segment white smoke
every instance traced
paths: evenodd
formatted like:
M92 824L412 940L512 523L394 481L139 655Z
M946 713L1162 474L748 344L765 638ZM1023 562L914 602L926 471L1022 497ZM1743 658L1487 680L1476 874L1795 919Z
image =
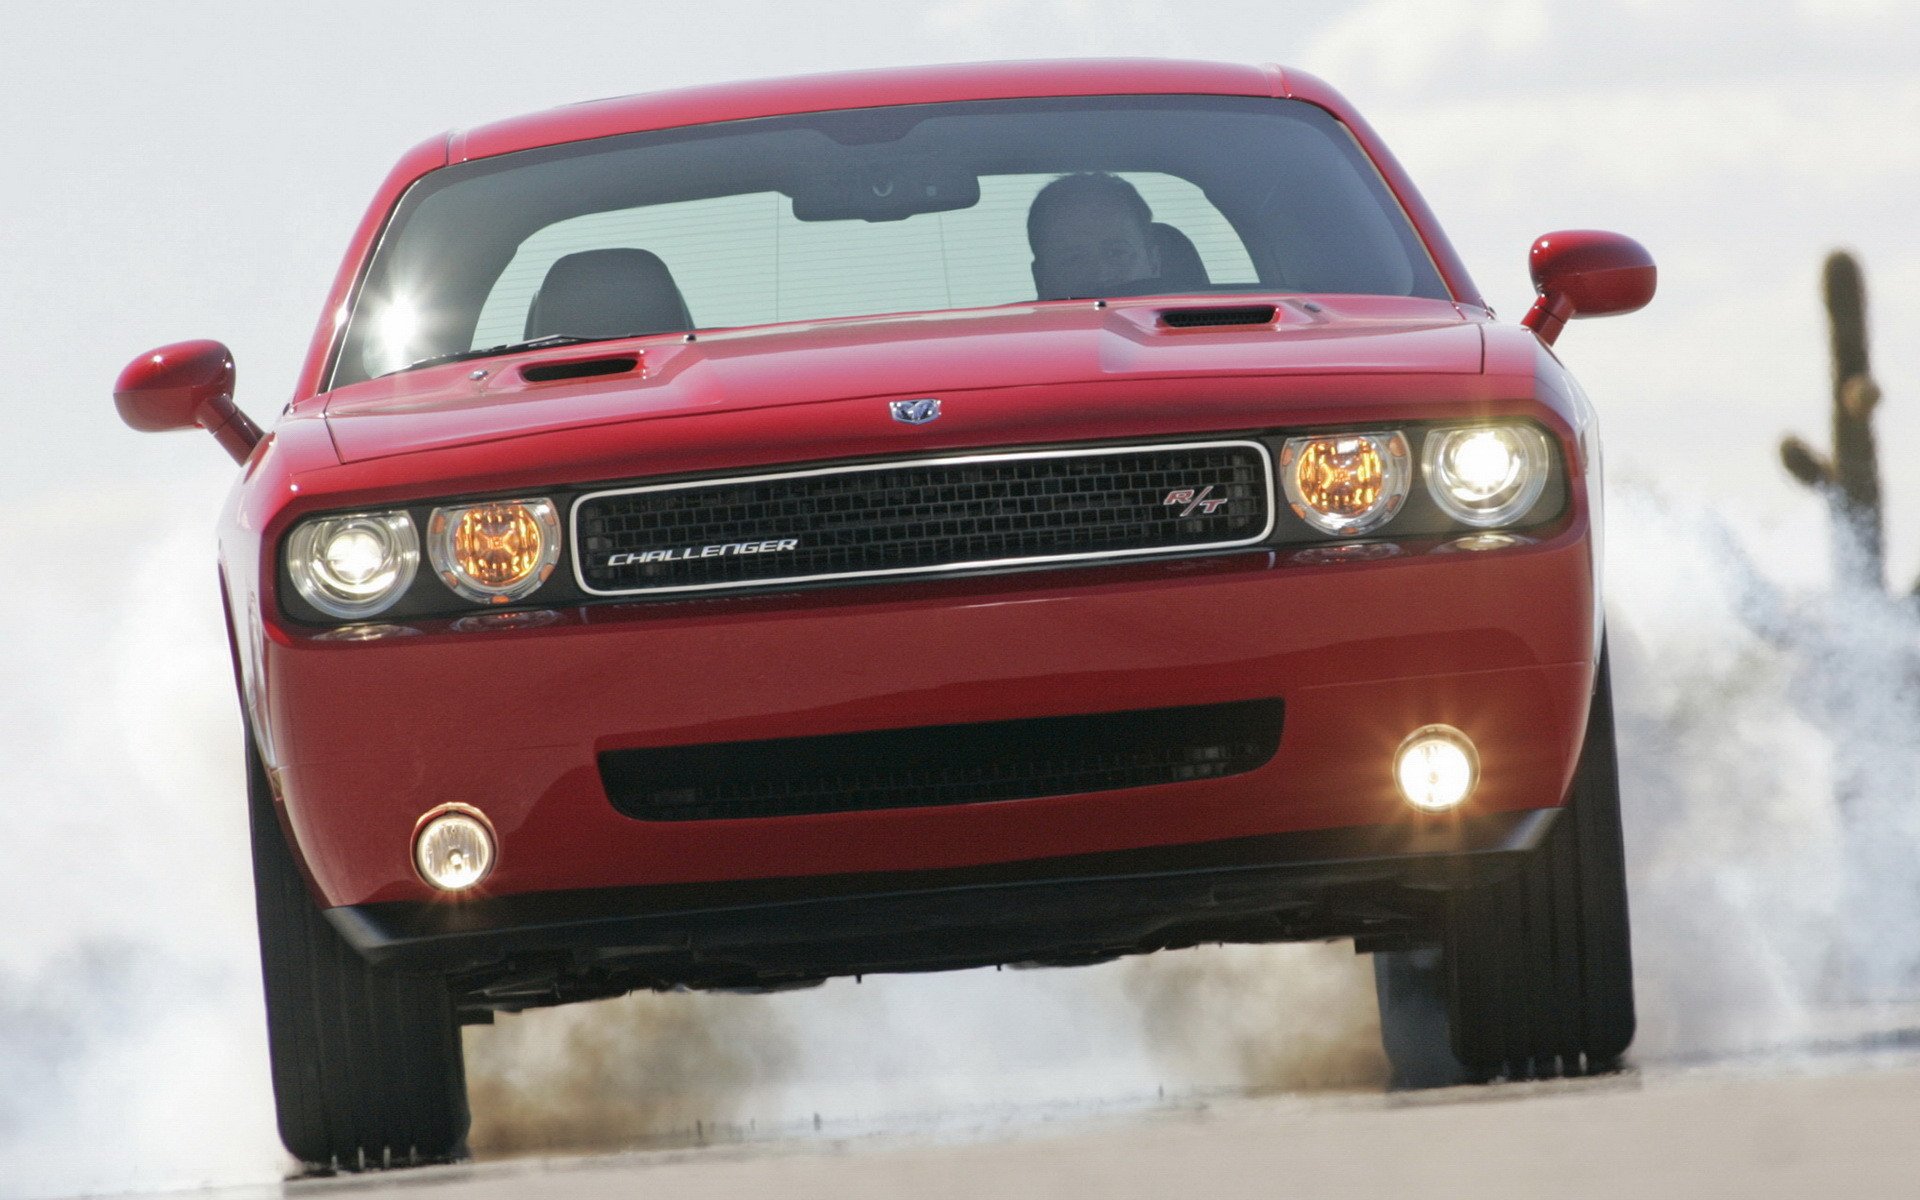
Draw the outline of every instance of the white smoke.
M1771 581L1717 517L1645 488L1616 490L1608 576L1635 942L1642 1022L1637 1052L1642 1058L1777 1048L1824 1039L1844 1025L1836 1015L1870 1002L1920 997L1920 676L1920 621L1911 605L1877 593L1782 587ZM1774 556L1805 555L1807 541L1775 539Z
M253 936L238 718L220 619L208 525L160 517L124 496L95 494L16 508L0 530L0 562L48 563L48 546L95 547L98 553L62 555L59 567L13 578L0 678L0 782L8 820L0 852L0 911L8 915L0 960L0 1196L34 1196L274 1178L285 1165L272 1131ZM181 496L182 511L215 512L215 496Z

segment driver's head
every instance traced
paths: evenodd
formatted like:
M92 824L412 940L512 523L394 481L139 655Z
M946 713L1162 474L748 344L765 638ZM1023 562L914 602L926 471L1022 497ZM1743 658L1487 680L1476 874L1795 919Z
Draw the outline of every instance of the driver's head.
M1159 276L1161 264L1150 230L1153 214L1140 194L1129 182L1107 173L1082 173L1060 177L1041 189L1030 206L1027 225L1039 299L1094 297L1138 291L1136 284Z

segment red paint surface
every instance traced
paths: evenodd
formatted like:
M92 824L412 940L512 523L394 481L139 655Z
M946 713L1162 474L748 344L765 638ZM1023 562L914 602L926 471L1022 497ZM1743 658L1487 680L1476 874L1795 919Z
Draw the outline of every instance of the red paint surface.
M429 897L407 864L408 838L420 813L449 801L478 805L500 830L503 855L490 892L946 867L1406 819L1389 777L1390 754L1407 732L1437 720L1463 728L1480 746L1484 775L1473 811L1537 808L1560 802L1573 765L1592 680L1586 612L1590 588L1584 530L1576 525L1547 545L1522 552L1430 554L1382 565L1274 566L1266 553L1214 560L1187 573L1167 566L1006 577L993 581L861 589L801 608L751 601L594 607L541 630L456 633L438 621L416 636L355 644L274 638L265 650L285 798L315 879L332 904ZM647 823L619 816L604 795L595 764L598 751L1278 697L1288 704L1280 754L1264 769L1232 779L983 805L759 820Z
M957 866L1406 819L1388 776L1391 751L1417 725L1455 723L1479 743L1485 774L1474 808L1505 811L1558 804L1578 753L1597 641L1590 415L1552 356L1519 328L1496 329L1425 205L1366 125L1320 81L1267 68L1108 62L943 68L749 84L579 105L427 142L404 158L380 189L343 262L291 407L250 460L222 521L222 564L246 705L315 884L330 905L428 897L408 865L408 835L422 812L450 801L480 806L498 827L504 849L490 892ZM1325 106L1353 130L1413 219L1459 303L1371 297L1278 297L1274 326L1167 333L1154 317L1169 302L1055 303L971 313L917 314L610 343L605 352L644 351L643 369L624 375L530 385L519 368L580 353L562 350L491 360L481 381L462 363L317 393L342 310L393 205L415 179L449 161L668 125L866 104L1143 92L1294 96ZM1383 562L1310 565L1264 551L1176 561L669 603L613 603L566 609L544 628L457 633L447 621L416 621L417 635L357 643L319 640L281 618L272 558L291 523L308 513L483 493L870 456L1499 415L1530 416L1552 432L1568 465L1569 512L1538 544L1486 553L1441 553L1425 542ZM983 805L762 820L652 824L618 816L601 791L594 756L615 749L1273 698L1288 705L1280 753L1266 768L1231 779ZM886 399L938 395L943 418L920 428L890 420Z
M1092 382L1107 388L1188 379L1200 392L1175 393L1176 416L1212 423L1215 382L1253 375L1281 384L1296 377L1419 375L1478 376L1482 360L1481 330L1447 301L1385 297L1326 298L1317 314L1284 299L1275 329L1172 330L1155 321L1169 301L1119 301L1101 310L1086 302L1056 302L955 314L912 314L703 334L693 344L671 334L609 343L600 352L644 345L646 372L562 384L524 382L519 365L563 357L555 351L487 360L488 378L471 380L472 362L388 376L337 390L326 401L325 416L342 459L350 463L392 455L572 429L603 429L612 422L744 416L755 411L844 404L845 400L926 393L944 397L940 426L918 431L892 422L884 406L857 409L897 445L923 447L954 430L951 418L968 414L968 396L1016 388L1068 388ZM1029 426L1058 421L1068 407L1030 392ZM804 433L805 421L834 419L831 411L778 416L780 432ZM1124 408L1120 394L1103 392L1094 411ZM1269 414L1255 410L1242 418L1256 425ZM655 429L642 437L674 436Z

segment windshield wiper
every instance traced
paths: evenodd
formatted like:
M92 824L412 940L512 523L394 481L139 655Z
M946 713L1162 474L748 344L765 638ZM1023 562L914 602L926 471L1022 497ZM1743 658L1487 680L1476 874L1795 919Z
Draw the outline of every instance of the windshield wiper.
M632 335L605 336L595 337L571 335L548 335L537 338L433 356L412 362L392 373L397 373L474 359L569 345L616 340Z

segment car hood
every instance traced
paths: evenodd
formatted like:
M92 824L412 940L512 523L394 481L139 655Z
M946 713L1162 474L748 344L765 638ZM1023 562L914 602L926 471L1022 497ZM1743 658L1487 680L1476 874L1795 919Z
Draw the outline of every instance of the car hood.
M1482 371L1481 329L1449 302L1364 296L1274 300L1274 319L1248 325L1175 327L1165 322L1167 312L1247 307L1248 298L1181 303L1163 300L1043 305L780 326L573 346L419 369L338 390L325 400L325 418L342 461L349 462L595 425L879 396L939 396L986 389L1127 379L1262 375L1471 374ZM633 369L539 382L543 376L638 356Z

